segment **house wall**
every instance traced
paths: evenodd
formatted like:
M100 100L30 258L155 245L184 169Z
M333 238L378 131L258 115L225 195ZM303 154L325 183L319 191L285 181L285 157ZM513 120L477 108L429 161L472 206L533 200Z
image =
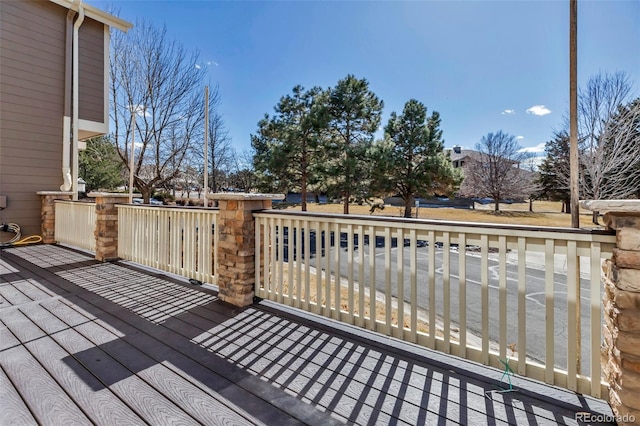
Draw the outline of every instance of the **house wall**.
M47 0L0 1L0 196L6 196L7 206L0 210L0 223L18 223L24 235L40 234L40 198L35 192L59 190L62 181L62 158L65 75L66 20L68 9ZM79 30L79 130L81 138L105 133L107 129L106 77L105 64L108 60L108 31L104 24L86 16ZM9 236L0 234L0 242Z
M104 52L105 48L104 41L105 36L104 25L101 23L86 17L83 23L79 30L79 48L80 52L79 59L79 118L83 120L88 120L103 123L105 122L105 100L104 85L105 61Z
M67 9L46 1L0 1L0 110L0 195L7 196L7 208L0 210L0 223L15 222L22 228L23 235L40 234L40 200L35 191L58 190L62 182L61 165L65 40L65 23ZM0 235L5 240L8 235Z

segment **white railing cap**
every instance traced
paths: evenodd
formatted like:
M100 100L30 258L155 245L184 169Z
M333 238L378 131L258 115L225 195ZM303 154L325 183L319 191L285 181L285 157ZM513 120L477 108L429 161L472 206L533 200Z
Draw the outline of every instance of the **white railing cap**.
M601 213L607 213L611 212L622 213L640 213L640 200L636 199L627 199L625 200L585 200L580 202L582 208L592 211L597 211Z
M35 194L44 196L49 195L73 195L74 193L75 192L63 191L39 191Z
M253 193L214 193L206 195L208 199L217 200L281 200L285 199L285 194L275 194Z
M100 192L91 192L87 194L87 196L92 198L99 197L122 198L129 198L129 193L120 193ZM142 195L138 193L131 194L134 198L138 198Z

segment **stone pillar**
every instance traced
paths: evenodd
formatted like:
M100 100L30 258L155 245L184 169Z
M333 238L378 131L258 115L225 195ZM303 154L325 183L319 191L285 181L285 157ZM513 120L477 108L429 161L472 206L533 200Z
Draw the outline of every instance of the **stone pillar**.
M96 248L95 259L104 262L118 259L118 216L116 204L127 202L129 198L129 194L117 193L92 192L87 195L96 199L96 222L94 234L96 239Z
M254 212L271 208L272 200L284 199L284 195L280 194L217 193L208 195L208 198L218 201L219 213L217 221L218 245L214 253L217 257L217 282L219 289L219 298L228 303L242 307L247 306L253 303L255 279L255 220L253 216Z
M640 200L612 200L610 201L583 201L582 206L587 209L604 213L605 226L616 231L616 246L612 258L603 262L603 275L602 279L604 287L603 304L604 323L603 330L603 341L601 351L601 360L605 377L610 386L609 402L619 424L640 425Z
M44 244L51 244L55 243L55 200L71 200L74 192L50 191L41 191L36 193L41 196L41 234Z

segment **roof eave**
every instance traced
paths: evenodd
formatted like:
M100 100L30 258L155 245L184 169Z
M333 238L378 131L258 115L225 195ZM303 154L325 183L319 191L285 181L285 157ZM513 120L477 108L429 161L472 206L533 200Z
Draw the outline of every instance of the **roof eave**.
M110 14L102 10L88 4L82 2L82 7L84 8L84 12L86 16L111 27L116 28L124 32L126 32L133 27L133 24ZM74 8L74 1L68 0L48 0L54 3L69 9Z

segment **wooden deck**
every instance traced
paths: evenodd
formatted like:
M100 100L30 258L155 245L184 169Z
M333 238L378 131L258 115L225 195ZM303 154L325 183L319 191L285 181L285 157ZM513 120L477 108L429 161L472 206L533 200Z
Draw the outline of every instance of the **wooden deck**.
M501 372L308 315L263 303L239 310L218 300L214 290L190 285L186 281L122 262L98 263L86 254L58 246L40 245L0 250L0 425L60 424L246 425L331 424L577 424L574 413L584 411L609 414L607 404L518 378L515 382L517 392L497 393Z

